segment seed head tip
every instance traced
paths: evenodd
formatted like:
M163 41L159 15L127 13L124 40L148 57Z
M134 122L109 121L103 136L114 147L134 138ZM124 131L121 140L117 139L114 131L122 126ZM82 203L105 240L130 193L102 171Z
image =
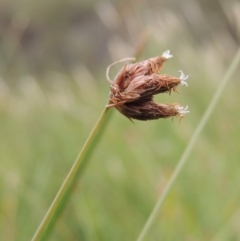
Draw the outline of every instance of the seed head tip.
M179 105L175 107L177 110L180 117L182 117L186 114L191 112L188 110L188 106L185 107L181 106L179 106Z
M182 72L184 71L179 70L178 72L182 73L181 74L179 78L181 81L181 85L186 85L188 88L188 83L184 80L187 80L189 76L190 75L186 75Z
M167 51L163 52L162 56L167 59L171 58L174 56L170 54L170 50L165 50Z

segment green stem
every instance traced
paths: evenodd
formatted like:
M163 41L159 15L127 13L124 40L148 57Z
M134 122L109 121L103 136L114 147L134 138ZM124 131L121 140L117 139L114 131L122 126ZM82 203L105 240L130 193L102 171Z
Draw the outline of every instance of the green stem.
M190 141L178 163L175 169L162 194L159 198L151 213L144 226L137 240L138 241L142 241L152 225L155 220L158 213L161 207L173 185L183 168L183 167L187 160L198 138L214 109L227 84L240 63L240 49L239 49L234 58L230 66L213 97L210 103L198 125Z
M45 240L51 231L57 219L61 213L65 206L70 196L72 189L78 178L82 172L92 152L92 150L104 129L109 118L106 118L109 108L105 108L89 136L84 145L72 167L67 176L65 180L59 190L56 196L48 210L40 225L34 235L31 241Z

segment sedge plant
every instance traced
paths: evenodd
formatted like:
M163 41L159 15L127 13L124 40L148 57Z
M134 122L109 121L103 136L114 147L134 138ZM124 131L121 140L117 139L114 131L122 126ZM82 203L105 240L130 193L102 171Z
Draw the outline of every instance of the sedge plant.
M78 156L57 194L32 239L32 241L45 240L51 232L54 225L69 199L73 187L81 175L88 161L94 147L97 143L107 124L110 119L110 110L114 108L131 120L134 119L142 121L173 117L177 116L182 118L189 112L188 107L184 107L178 104L161 104L155 103L153 99L155 94L176 92L179 85L187 85L186 79L189 78L181 72L180 77L175 77L163 74L158 74L167 60L172 57L169 51L165 51L161 56L149 59L144 61L131 64L126 64L119 72L113 81L108 77L109 67L107 70L107 78L110 83L110 91L109 100ZM181 158L178 163L175 170L155 206L140 234L137 240L142 241L152 225L162 204L183 167L186 162L188 156L203 128L210 116L226 85L236 69L240 61L240 50L239 50L224 78L214 96L208 108L202 118Z

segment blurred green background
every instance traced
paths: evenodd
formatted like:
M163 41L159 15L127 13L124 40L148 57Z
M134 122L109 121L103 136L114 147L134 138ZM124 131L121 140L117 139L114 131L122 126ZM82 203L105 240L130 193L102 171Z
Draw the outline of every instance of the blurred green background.
M137 47L148 36L140 58L144 59L162 54L165 50L170 49L174 57L166 63L163 73L179 76L178 69L190 75L188 88L179 87L180 94L174 93L157 96L156 101L164 103L178 102L185 106L188 105L191 112L180 122L176 119L159 120L148 122L135 121L134 124L114 110L109 123L93 154L82 178L76 187L68 205L60 219L57 223L49 240L117 241L124 240L136 240L156 201L166 184L237 50L240 42L240 2L236 0L193 1L189 0L172 1L142 0L59 1L1 0L0 5L0 208L0 240L30 240L36 230L91 130L107 102L109 86L105 78L105 69L111 63L122 58L133 56ZM239 88L239 69L229 84L195 146L186 165L164 204L157 220L148 234L146 240L182 240L187 241L214 240L240 240L240 135ZM110 70L113 79L121 64Z

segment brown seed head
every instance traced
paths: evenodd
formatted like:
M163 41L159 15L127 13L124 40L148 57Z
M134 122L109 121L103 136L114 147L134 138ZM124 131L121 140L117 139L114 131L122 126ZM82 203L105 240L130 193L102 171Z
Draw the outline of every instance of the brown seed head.
M175 116L179 116L181 117L188 112L185 108L181 107L177 104L156 104L153 100L153 96L159 93L171 92L172 90L177 91L177 86L183 84L188 85L185 81L188 76L185 76L182 72L179 78L164 74L160 75L158 73L162 68L165 61L172 56L168 50L162 56L149 59L138 63L124 65L110 85L110 103L107 107L116 107L121 113L130 118L141 120L149 120L161 118L165 118Z

